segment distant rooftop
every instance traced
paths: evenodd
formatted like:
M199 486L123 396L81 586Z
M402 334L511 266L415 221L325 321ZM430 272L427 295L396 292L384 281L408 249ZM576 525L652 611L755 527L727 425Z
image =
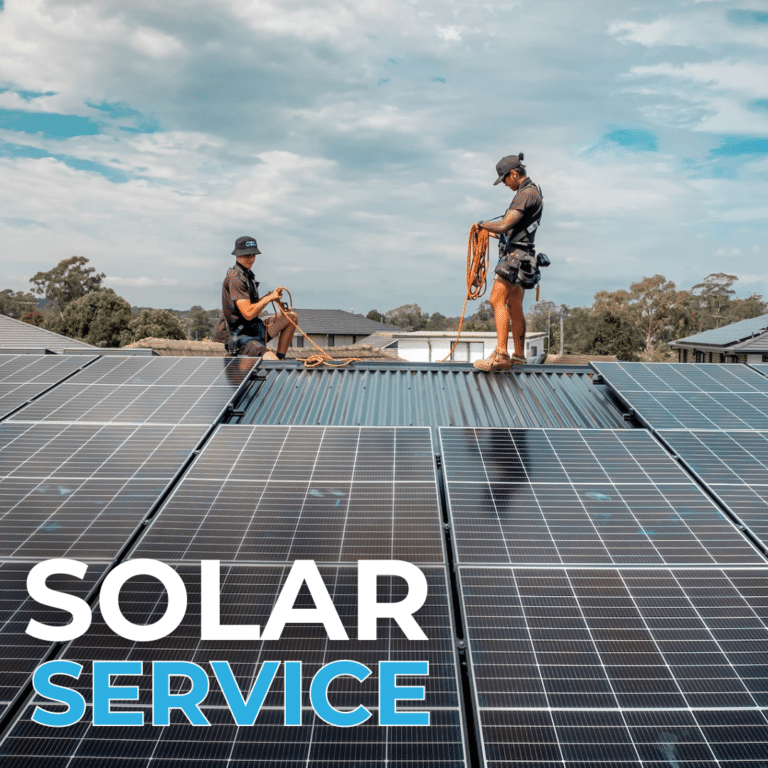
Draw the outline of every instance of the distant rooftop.
M695 334L672 342L670 346L685 345L696 345L729 346L752 338L768 330L768 313L757 317L732 323L724 326Z
M324 334L361 336L383 331L400 331L398 327L374 321L362 315L335 309L294 309L298 316L298 321L301 328L306 334Z
M5 315L0 314L0 348L15 349L47 349L53 352L61 354L66 349L98 349L98 348L36 326L13 319Z

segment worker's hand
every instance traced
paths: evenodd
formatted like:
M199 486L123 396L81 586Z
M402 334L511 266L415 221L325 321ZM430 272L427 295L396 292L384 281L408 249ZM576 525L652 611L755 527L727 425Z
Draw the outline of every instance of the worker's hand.
M268 296L270 301L279 301L282 296L282 290L279 288L270 292Z

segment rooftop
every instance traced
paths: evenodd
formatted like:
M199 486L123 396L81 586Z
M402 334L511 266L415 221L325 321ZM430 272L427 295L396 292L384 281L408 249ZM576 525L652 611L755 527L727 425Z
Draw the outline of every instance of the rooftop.
M717 328L695 334L672 342L671 346L675 347L681 345L708 345L721 347L733 345L750 339L763 333L768 330L768 313L760 316L736 322Z

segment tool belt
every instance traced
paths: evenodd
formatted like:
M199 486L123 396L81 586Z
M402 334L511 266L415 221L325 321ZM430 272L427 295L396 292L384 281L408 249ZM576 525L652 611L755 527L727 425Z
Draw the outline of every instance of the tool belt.
M242 323L233 328L226 319L225 315L225 322L227 333L227 341L225 345L228 352L233 356L237 356L248 341L255 340L266 347L266 327L263 321L259 317L249 323L249 327Z
M531 252L519 248L502 256L494 270L495 274L512 283L520 285L525 289L530 289L534 287L540 282L541 276L540 267L547 267L551 263L546 254Z

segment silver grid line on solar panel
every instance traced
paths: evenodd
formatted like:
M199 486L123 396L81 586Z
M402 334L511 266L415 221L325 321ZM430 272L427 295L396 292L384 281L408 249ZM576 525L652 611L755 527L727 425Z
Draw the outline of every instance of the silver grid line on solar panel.
M602 564L705 565L758 564L767 562L740 531L647 432L615 430L479 429L441 427L440 433L441 450L456 559L460 563Z

